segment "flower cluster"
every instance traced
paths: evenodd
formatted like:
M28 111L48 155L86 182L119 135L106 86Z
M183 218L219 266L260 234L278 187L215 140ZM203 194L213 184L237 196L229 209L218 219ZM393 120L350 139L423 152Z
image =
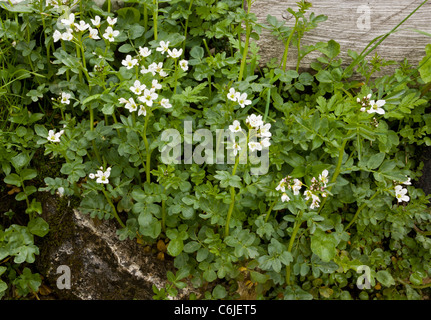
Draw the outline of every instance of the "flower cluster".
M326 197L327 195L325 191L328 181L328 172L326 169L318 176L317 180L314 176L311 180L311 184L304 192L304 200L311 200L310 209L318 208L320 205L320 200L319 193L322 197ZM293 180L291 176L287 176L280 181L275 190L282 192L281 201L283 202L287 202L291 200L285 190L291 190L295 196L299 194L301 189L304 184L298 179L294 178Z
M268 130L272 127L270 123L264 123L261 115L251 114L253 115L248 116L246 120L248 127L253 129L257 131L257 137L262 138L260 142L251 141L247 144L252 152L256 150L261 151L263 146L264 148L271 146L270 140L271 134Z
M365 112L372 113L385 114L385 110L382 107L385 105L386 101L384 100L380 100L374 101L376 100L370 100L372 95L368 94L367 96L362 98L363 99L357 98L357 102L362 105L360 111Z
M237 102L241 106L239 107L243 108L247 105L249 105L252 103L251 100L247 100L247 93L236 92L234 88L230 88L228 95L227 93L227 98L232 101Z
M109 182L109 178L111 171L111 167L109 167L105 170L107 171L103 171L103 167L100 167L100 171L99 169L96 174L92 173L89 174L89 178L92 179L98 178L96 179L96 183L103 184L108 184Z
M89 34L88 37L95 40L101 39L99 35L100 27L102 23L100 16L96 16L94 19L90 19L92 25L82 20L78 22L75 22L75 13L70 13L68 17L60 20L61 24L67 29L63 33L56 29L53 34L53 39L55 43L60 40L67 41L72 41L74 38L74 33L79 32L84 32L88 30ZM107 22L109 26L104 30L102 37L110 42L115 41L115 38L121 33L117 30L114 30L113 27L117 22L117 18L108 17Z

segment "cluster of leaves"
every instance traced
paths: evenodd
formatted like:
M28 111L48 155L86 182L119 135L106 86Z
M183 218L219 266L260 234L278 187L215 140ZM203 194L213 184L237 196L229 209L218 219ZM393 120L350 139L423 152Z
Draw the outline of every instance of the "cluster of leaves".
M419 67L402 64L393 74L372 80L373 73L383 67L379 59L366 60L355 52L349 52L354 62L347 69L339 57L340 45L333 40L300 47L302 35L327 19L308 12L310 5L301 0L297 10L288 9L295 18L295 26L289 27L269 16L268 25L260 24L241 1L188 0L154 1L129 1L113 14L108 7L101 8L82 0L75 8L81 20L88 22L96 16L118 18L115 28L120 32L113 42L78 36L72 41L54 41L53 35L61 19L69 16L71 8L53 6L42 0L16 6L5 5L2 13L2 48L8 55L4 55L1 92L9 108L2 121L0 162L5 183L21 188L15 200L27 200L28 226L13 225L0 229L0 264L13 257L14 263L33 262L38 251L33 242L33 235L44 236L49 228L40 217L41 204L29 197L38 191L80 197L80 212L102 219L118 219L118 238L155 243L161 238L168 239L167 251L179 271L166 275L170 284L165 288L154 288L155 298L162 299L175 295L187 285L208 290L195 298L219 299L244 297L244 285L256 298L277 299L319 299L420 298L428 286L431 269L430 213L426 206L428 198L420 189L408 184L409 202L397 203L394 186L421 176L421 166L415 155L417 145L429 145L430 117L427 113L430 83L430 49ZM261 175L251 175L252 164L191 164L184 157L177 163L163 163L161 153L166 144L162 137L164 129L177 129L183 142L199 148L200 141L185 131L184 121L191 121L194 129L227 129L235 119L243 123L251 113L259 114L272 126L268 173ZM260 68L257 44L249 40L258 39L261 28L267 28L286 45L285 58L291 45L298 49L297 70L286 70L286 59ZM173 105L170 109L146 107L146 114L138 116L124 107L118 99L132 97L129 88L138 80L148 86L154 78L163 86L158 93ZM290 176L309 186L325 169L329 172L328 192L318 207L311 208L303 194L295 195L288 191L290 201L283 201L276 188L282 178ZM34 152L40 148L48 156L62 162L56 176L41 176L45 184L38 189L26 182L34 180L38 173L31 165ZM142 46L154 52L140 62L146 66L163 61L167 76L141 74L138 65L131 69L121 64L126 55L138 56ZM26 268L13 284L20 288L20 296L36 290L41 281ZM162 40L172 48L181 48L189 67L187 71L178 67L178 60L166 58L157 50ZM369 95L375 100L386 100L384 115L363 112L358 101ZM247 94L252 103L243 108L226 98L230 88ZM368 279L373 288L361 290L356 286L359 266L370 267ZM300 72L299 65L304 56L315 50L322 55L310 65L314 72ZM100 168L110 168L108 185L97 183L88 176ZM58 142L47 141L51 129L63 132ZM0 265L0 274L12 274L17 265L8 264L8 269ZM63 104L58 97L66 91L70 95L70 104ZM367 81L363 83L351 79L354 69ZM0 281L0 292L5 291L7 285Z

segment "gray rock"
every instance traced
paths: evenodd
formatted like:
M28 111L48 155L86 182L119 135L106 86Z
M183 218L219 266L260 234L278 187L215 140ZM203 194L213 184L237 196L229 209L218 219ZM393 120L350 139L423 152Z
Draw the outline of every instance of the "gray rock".
M50 225L50 231L39 244L40 254L37 260L37 267L50 287L60 299L107 300L152 299L153 293L152 286L165 287L167 270L174 271L172 261L161 261L153 254L144 251L144 246L137 243L136 239L120 241L115 233L118 227L115 220L103 220L93 219L77 210L68 208L66 204L59 205L60 202L68 201L63 198L47 197L43 205L43 216ZM185 288L176 299L184 298L188 293ZM68 288L68 275L70 275L70 288Z

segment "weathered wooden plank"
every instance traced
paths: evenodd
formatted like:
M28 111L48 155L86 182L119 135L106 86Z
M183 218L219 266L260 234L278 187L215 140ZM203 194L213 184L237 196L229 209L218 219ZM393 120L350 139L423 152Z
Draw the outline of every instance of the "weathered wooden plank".
M416 0L371 0L367 1L351 0L325 0L311 1L312 8L307 12L306 16L313 12L317 15L323 14L329 18L325 21L319 24L317 28L306 34L301 42L305 46L321 41L336 40L341 46L341 56L345 64L352 60L347 54L348 48L360 53L367 45L374 38L388 32L423 2ZM431 34L431 1L424 5L394 33L384 40L375 51L386 60L401 62L406 58L414 67L424 57L426 44L431 43L431 37L416 32L411 29L418 29ZM295 18L285 10L290 7L296 10L296 0L258 0L251 6L251 11L256 14L259 23L266 23L267 14L274 16L279 20L285 21L287 26L293 26ZM275 56L280 62L284 49L284 44L271 35L269 31L263 29L258 45L260 46L261 63L265 63ZM288 69L296 68L296 49L290 48L288 60ZM312 60L321 54L316 52L311 54L302 61L301 68L307 68Z

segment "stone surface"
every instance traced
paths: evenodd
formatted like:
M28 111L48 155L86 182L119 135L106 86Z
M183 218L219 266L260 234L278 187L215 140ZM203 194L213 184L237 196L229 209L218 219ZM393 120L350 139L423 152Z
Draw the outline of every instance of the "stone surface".
M373 39L388 32L412 12L423 1L401 0L397 1L389 0L372 0L368 1L346 0L320 0L311 2L313 6L306 14L307 18L312 11L317 15L322 14L328 16L327 20L319 24L317 28L308 32L301 41L301 45L309 45L322 41L326 42L332 39L341 44L341 56L345 64L351 61L347 54L348 49L354 50L360 53L368 44ZM414 67L424 57L426 44L431 42L431 37L416 32L411 29L418 29L431 34L430 16L431 12L431 1L424 5L404 24L398 30L383 41L375 51L384 59L402 62L406 57ZM259 23L267 24L266 19L268 14L272 15L290 27L294 26L295 18L285 10L290 7L297 10L296 0L281 1L277 0L255 1L251 8L252 12L256 14ZM281 60L284 50L284 44L271 35L268 30L263 29L258 45L260 46L261 63L267 63L272 57ZM320 53L314 52L304 58L301 64L301 69L306 69L309 65ZM288 68L293 70L296 66L296 51L294 47L289 51Z
M107 300L151 299L154 294L152 288L153 283L159 288L165 287L167 270L173 270L171 261L162 261L157 259L155 255L144 251L144 247L133 240L120 241L116 233L117 226L115 220L103 220L91 219L89 215L85 215L75 209L68 209L67 205L59 205L59 199L47 197L43 204L43 216L50 225L50 232L39 245L41 252L40 256L37 260L38 268L50 287L60 299ZM68 268L70 272L70 289L60 287L66 283L64 268ZM186 290L183 290L178 298L183 298L186 294ZM56 285L59 280L60 286Z

